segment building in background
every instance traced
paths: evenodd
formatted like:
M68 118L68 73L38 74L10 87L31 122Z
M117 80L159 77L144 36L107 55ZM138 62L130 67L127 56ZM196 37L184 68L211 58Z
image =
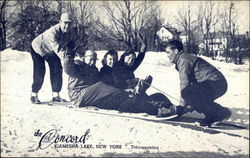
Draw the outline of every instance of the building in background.
M166 26L162 26L158 32L157 31L157 36L158 36L160 40L164 41L168 41L174 39L179 39L180 37L181 32L177 31L177 29L170 27Z

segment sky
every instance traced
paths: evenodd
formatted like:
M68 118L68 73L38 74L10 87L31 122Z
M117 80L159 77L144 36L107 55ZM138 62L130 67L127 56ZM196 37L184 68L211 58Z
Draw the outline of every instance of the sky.
M176 19L178 12L178 11L183 10L183 8L187 7L188 3L191 3L193 13L195 14L199 13L197 11L200 1L184 1L178 0L180 1L166 0L156 0L156 2L159 6L162 12L162 16L165 20L166 23L170 23L173 27L177 27L178 29L178 25L175 19ZM250 2L248 1L232 1L235 5L235 10L239 11L238 12L237 24L238 24L240 34L244 34L247 31L249 31L250 26L249 20L250 16L249 9ZM93 1L96 9L94 10L94 14L99 14L97 15L101 17L101 19L106 19L103 8L101 7L102 3L101 1ZM223 1L219 0L221 1L214 1L217 7L218 6L220 11L222 11L229 7L231 1Z
M194 14L197 14L197 9L199 5L200 2L198 1L157 1L158 4L162 11L162 14L165 19L165 22L167 22L175 26L177 25L175 21L175 17L177 16L179 10L186 7L190 2L193 9ZM237 17L239 28L239 33L242 34L249 30L249 5L250 5L249 1L232 1L235 5L235 10L239 11L238 12L238 19ZM215 2L217 7L218 6L220 11L222 11L229 7L231 1L215 1L214 4Z

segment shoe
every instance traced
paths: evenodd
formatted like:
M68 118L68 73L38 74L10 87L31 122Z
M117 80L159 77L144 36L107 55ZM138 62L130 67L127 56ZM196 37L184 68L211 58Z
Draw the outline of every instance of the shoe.
M206 116L204 120L200 123L200 126L206 126L210 127L213 123L225 121L225 120L229 119L232 113L229 109L225 107L221 107L221 110L219 111L217 116L216 117L210 116Z
M184 106L178 105L180 106L176 106L176 114L179 116L181 116L188 112L192 111L190 107L186 106Z
M39 99L38 100L38 96L31 96L31 98L30 99L32 104L40 104L41 103Z
M53 97L52 100L52 102L68 102L64 99L63 99L59 96L55 97Z
M138 86L138 92L139 94L143 93L147 92L146 91L151 85L153 79L151 75L148 76L144 79L146 80L140 80L138 84L139 88Z
M176 115L176 108L177 107L173 106L169 108L162 107L158 108L158 112L156 116L157 117L167 117L171 116Z

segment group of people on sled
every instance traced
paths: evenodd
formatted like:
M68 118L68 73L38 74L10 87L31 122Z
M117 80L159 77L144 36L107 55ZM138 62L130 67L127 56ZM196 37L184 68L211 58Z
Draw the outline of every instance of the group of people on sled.
M87 50L83 52L78 52L74 51L76 38L77 37L72 28L72 19L69 13L63 13L60 18L60 22L38 36L32 41L31 48L31 54L33 62L33 80L31 97L30 99L33 104L40 104L38 93L42 86L45 74L45 60L48 64L50 69L50 77L52 89L52 102L65 102L66 100L60 97L59 93L62 87L62 74L63 70L69 77L68 82L68 94L71 102L77 107L95 106L99 108L117 110L121 112L140 113L146 113L160 117L164 117L174 115L181 115L194 110L204 114L205 118L201 125L208 126L215 122L224 120L229 118L231 114L229 109L214 102L214 100L222 96L227 90L227 81L221 72L202 58L187 53L183 51L183 43L177 40L172 40L164 44L164 50L171 62L175 64L175 68L179 73L181 98L179 106L173 105L169 99L162 93L157 93L149 95L146 92L152 83L153 77L149 75L144 79L136 78L134 73L143 61L146 54L147 46L145 38L138 34L138 38L141 45L138 55L132 50L125 51L119 59L117 51L112 49L106 52L102 60L102 67L99 71L96 66L97 54L94 50Z

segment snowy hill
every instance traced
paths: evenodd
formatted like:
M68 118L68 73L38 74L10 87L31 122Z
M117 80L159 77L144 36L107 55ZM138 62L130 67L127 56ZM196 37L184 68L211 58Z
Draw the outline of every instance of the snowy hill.
M85 111L75 111L65 108L56 108L48 106L38 105L33 105L29 102L30 97L32 80L33 66L30 54L27 52L22 52L8 49L1 52L1 156L88 156L172 156L180 157L185 156L198 157L202 156L219 157L228 155L233 156L244 156L249 155L249 139L231 136L224 134L211 134L166 124L150 122L131 118L119 117L112 115L103 115L92 113ZM249 62L243 65L229 64L202 57L219 69L225 76L228 82L228 92L216 101L224 106L228 107L233 113L229 120L244 125L249 128ZM136 76L143 78L150 73L154 77L152 85L160 89L176 99L179 99L179 78L178 73L170 63L164 53L147 52L145 59L136 72ZM60 133L76 135L81 135L86 129L90 129L90 136L87 142L89 144L105 144L110 145L119 144L123 145L123 149L86 149L48 148L44 150L36 150L39 141L38 137L34 137L34 132L39 129L44 132L54 128L60 129ZM46 74L43 86L39 94L40 101L50 101L52 96L49 75L48 65L46 63ZM67 93L67 75L63 74L63 88L61 92L61 96L69 100ZM147 146L158 146L159 149L144 150L142 149L131 149L130 145ZM101 59L106 51L99 51L97 67L101 67ZM237 132L245 135L249 135L249 130L238 130ZM150 94L158 91L156 89L151 88L147 91ZM146 114L132 114L130 116L143 116ZM178 104L175 99L169 98L173 103ZM116 112L110 110L110 114ZM125 116L129 114L121 114ZM195 116L198 114L190 114Z

